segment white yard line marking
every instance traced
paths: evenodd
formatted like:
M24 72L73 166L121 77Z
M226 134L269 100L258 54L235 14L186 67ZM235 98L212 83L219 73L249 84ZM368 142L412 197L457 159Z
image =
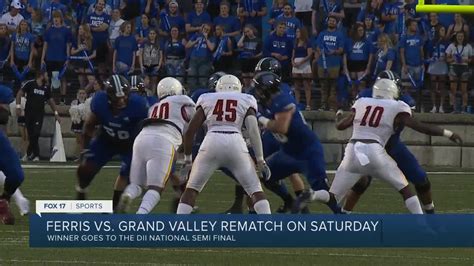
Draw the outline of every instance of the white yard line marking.
M44 165L40 165L24 164L26 165L22 165L23 169L76 169L78 165L50 165L46 164ZM433 175L474 175L474 171L430 171L426 174ZM119 169L120 167L119 165L115 166L113 165L111 166L104 166L103 169ZM327 170L326 173L329 174L334 174L337 172L334 170ZM40 173L38 172L33 172L36 173Z
M108 262L88 261L78 261L70 260L66 261L62 260L30 260L16 259L6 260L0 259L0 262L21 263L43 263L41 264L48 263L69 264L89 264L110 265L159 265L156 263L136 263L130 262L126 263L114 262Z

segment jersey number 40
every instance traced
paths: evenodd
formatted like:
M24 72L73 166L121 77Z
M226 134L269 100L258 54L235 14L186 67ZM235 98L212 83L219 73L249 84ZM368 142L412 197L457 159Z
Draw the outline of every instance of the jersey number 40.
M223 121L223 119L228 122L235 122L237 117L237 112L236 108L238 104L238 100L227 100L219 99L216 103L215 107L213 111L213 115L216 115L216 121Z
M366 106L366 111L360 123L361 126L367 126L367 125L371 127L378 127L380 123L384 109L383 107L377 106L374 109L373 106ZM370 115L370 120L369 118ZM368 119L368 124L367 122Z

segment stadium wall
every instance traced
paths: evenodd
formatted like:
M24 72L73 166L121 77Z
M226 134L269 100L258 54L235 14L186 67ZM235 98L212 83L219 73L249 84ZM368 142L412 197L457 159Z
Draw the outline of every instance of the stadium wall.
M474 115L462 115L418 113L414 116L421 121L434 124L451 130L459 134L462 138L464 142L462 146L457 146L444 137L431 137L414 131L408 128L403 131L402 138L422 165L430 166L474 168ZM339 163L342 158L345 145L351 134L351 130L341 131L336 130L334 122L335 116L333 112L313 112L304 112L308 124L319 137L325 149L325 159L327 163L335 164ZM54 117L48 105L47 110L47 114L45 118L40 139L40 149L42 158L49 158L52 147L52 138L54 130ZM71 131L71 121L67 111L67 107L59 106L60 112L62 115L62 129L66 154L69 159L75 156L75 135ZM9 121L8 131L10 138L18 151L20 146L20 138L15 117Z

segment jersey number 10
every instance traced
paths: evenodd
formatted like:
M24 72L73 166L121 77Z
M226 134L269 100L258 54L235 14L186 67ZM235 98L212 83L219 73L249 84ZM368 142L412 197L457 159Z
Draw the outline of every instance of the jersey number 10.
M223 121L223 119L228 122L235 122L237 117L237 112L236 108L238 103L237 100L225 100L219 99L216 103L213 113L213 115L216 115L216 121ZM225 111L224 108L224 100L225 102Z
M373 106L366 106L366 111L360 123L361 126L367 126L367 120L370 114L370 118L368 122L368 126L373 127L378 127L380 123L384 109L383 107L377 106L374 109Z

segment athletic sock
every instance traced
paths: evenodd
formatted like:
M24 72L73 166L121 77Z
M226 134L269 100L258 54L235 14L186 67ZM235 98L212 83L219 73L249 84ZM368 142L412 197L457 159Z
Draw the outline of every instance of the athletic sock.
M143 197L142 202L137 212L137 214L146 214L150 213L160 200L160 196L159 192L155 190L149 189L145 194Z
M184 203L179 203L178 206L177 210L177 214L189 214L193 211L193 207L191 205Z
M269 190L273 192L281 198L282 198L284 202L294 201L291 195L284 184L280 182L269 181L264 183L265 187L269 189Z
M113 200L113 210L115 211L116 208L120 200L121 194L122 196L123 191L115 190L114 189Z
M253 204L254 209L257 214L271 214L270 205L268 201L268 200L265 199L257 201L254 205Z
M142 192L142 191L141 187L135 184L129 184L126 188L124 192L123 193L128 195L132 200L140 196Z
M434 214L435 212L435 207L433 202L431 202L431 203L423 205L423 208L426 214Z
M423 212L419 201L417 196L413 196L405 200L405 204L410 213L415 214L423 214Z

